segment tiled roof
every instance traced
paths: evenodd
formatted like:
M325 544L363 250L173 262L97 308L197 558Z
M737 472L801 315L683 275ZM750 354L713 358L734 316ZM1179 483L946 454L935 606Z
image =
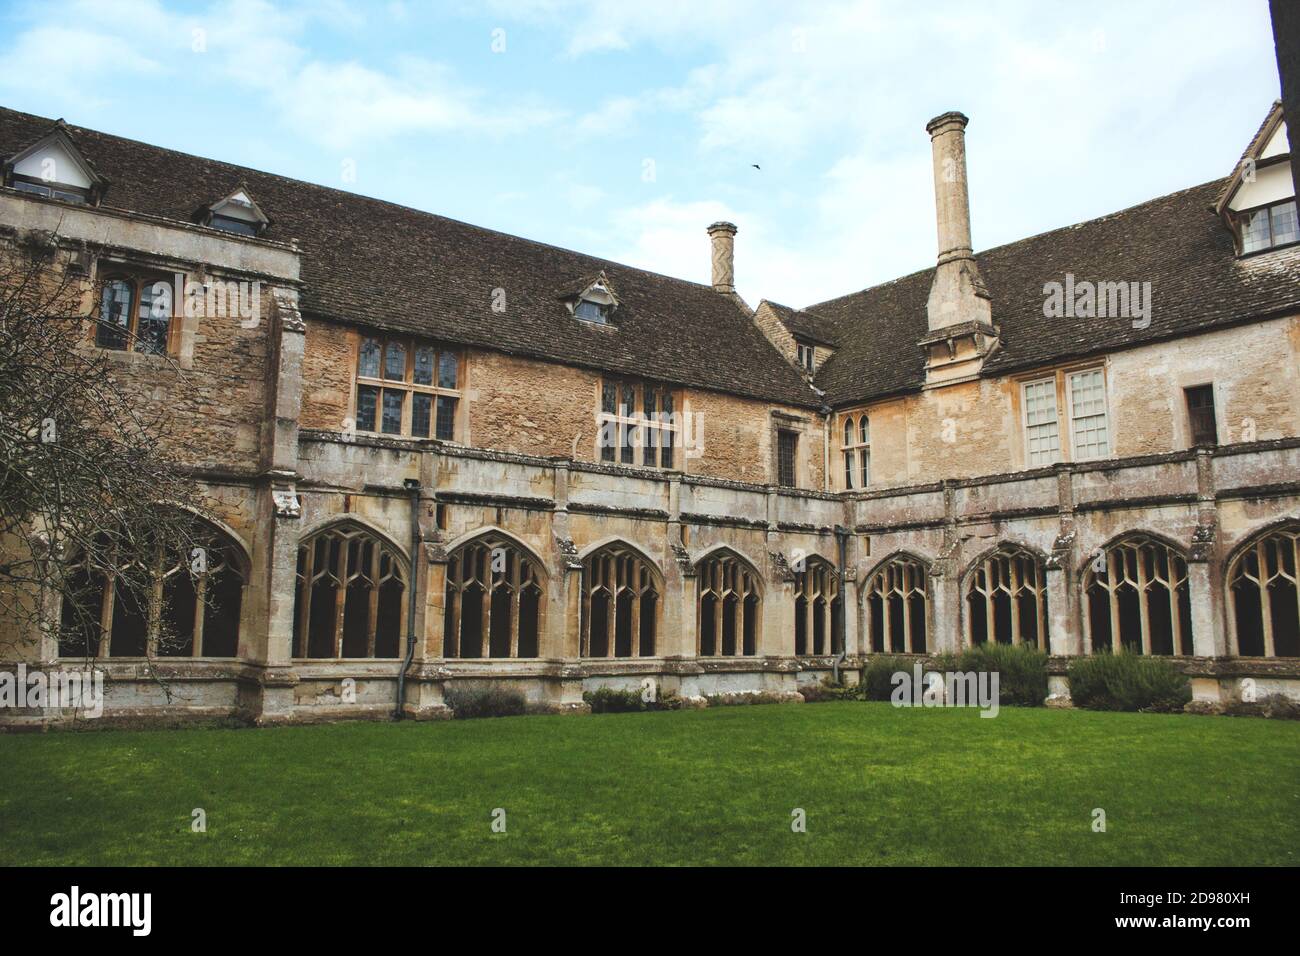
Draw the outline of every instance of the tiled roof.
M764 300L791 334L798 338L807 340L817 344L833 347L837 346L837 335L833 319L829 316L816 314L805 310L797 309L768 300Z
M1113 351L1255 319L1300 311L1300 246L1237 258L1232 238L1212 208L1224 184L1221 179L1162 197L1114 214L985 251L975 257L992 298L993 321L1001 330L1001 348L985 364L986 374L999 374ZM926 305L934 269L929 269L807 309L836 323L841 346L819 370L814 384L827 392L827 401L836 407L920 389L924 382L924 355L917 343L928 330ZM1151 282L1151 325L1139 330L1126 318L1049 318L1044 316L1045 282L1064 282L1068 272L1078 281Z
M799 373L772 347L734 298L714 292L711 287L672 278L351 193L184 154L74 126L67 128L80 150L112 184L103 205L190 222L196 210L224 197L243 182L273 223L263 235L268 239L298 239L302 250L302 311L324 318L429 336L440 340L769 401L814 407L820 402ZM609 327L576 320L559 300L563 290L603 271L617 294L620 305ZM0 157L9 157L35 142L53 128L53 120L0 108ZM505 290L505 313L492 310L496 289Z

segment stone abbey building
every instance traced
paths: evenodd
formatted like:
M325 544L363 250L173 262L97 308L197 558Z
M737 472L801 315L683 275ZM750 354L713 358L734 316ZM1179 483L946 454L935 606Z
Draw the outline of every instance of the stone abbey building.
M963 115L951 112L930 121L939 244L935 267L804 309L741 300L733 286L734 225L711 224L712 285L681 281L357 195L191 156L18 112L0 109L0 244L51 233L98 319L85 341L191 438L185 455L214 504L201 516L220 543L202 577L184 579L183 647L165 652L104 582L84 633L11 634L2 668L54 666L93 655L107 677L109 715L238 716L261 722L386 715L445 716L450 689L510 686L538 709L581 710L583 690L655 684L686 699L753 690L787 694L837 671L852 680L869 654L928 654L986 641L1031 643L1050 652L1059 695L1068 657L1112 650L1174 657L1207 703L1238 697L1243 683L1300 697L1300 239L1285 122L1276 104L1235 166L1241 143L1224 150L1225 178L976 255L971 249ZM157 282L226 290L224 310L154 309Z

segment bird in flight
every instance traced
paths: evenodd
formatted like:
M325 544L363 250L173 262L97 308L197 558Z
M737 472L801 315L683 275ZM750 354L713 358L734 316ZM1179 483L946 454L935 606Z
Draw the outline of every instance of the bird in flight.
M757 164L751 164L753 168L760 170L761 170L761 167Z

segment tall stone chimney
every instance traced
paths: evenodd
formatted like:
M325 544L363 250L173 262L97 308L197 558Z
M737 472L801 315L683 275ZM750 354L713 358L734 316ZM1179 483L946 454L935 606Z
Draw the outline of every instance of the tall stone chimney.
M737 229L735 224L723 221L712 223L707 229L712 245L711 259L712 263L712 285L714 290L721 293L735 294L734 275L734 239Z
M947 112L931 120L925 128L931 137L938 245L937 263L927 304L929 334L920 342L927 351L927 380L929 384L948 384L977 377L983 361L998 345L998 333L992 321L991 303L972 252L964 132L969 119L960 112Z

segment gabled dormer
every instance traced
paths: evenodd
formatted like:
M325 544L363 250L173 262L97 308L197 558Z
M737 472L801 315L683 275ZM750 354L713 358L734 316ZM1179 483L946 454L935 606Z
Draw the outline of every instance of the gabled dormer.
M833 353L837 346L837 335L834 324L826 317L763 299L754 313L754 322L773 345L809 379Z
M561 292L560 298L574 317L580 320L600 325L608 324L618 307L619 302L610 282L603 271L593 277L588 277L578 281Z
M1233 234L1238 254L1243 256L1261 253L1300 242L1294 181L1292 177L1290 147L1281 102L1275 101L1259 130L1241 157L1216 205L1216 210Z
M252 197L246 186L241 183L237 189L225 197L200 210L200 223L206 226L235 234L254 236L260 235L271 222Z
M97 205L108 187L108 181L97 172L91 162L84 157L76 145L64 121L60 119L49 132L35 143L5 160L3 168L3 185L25 192L66 202Z

